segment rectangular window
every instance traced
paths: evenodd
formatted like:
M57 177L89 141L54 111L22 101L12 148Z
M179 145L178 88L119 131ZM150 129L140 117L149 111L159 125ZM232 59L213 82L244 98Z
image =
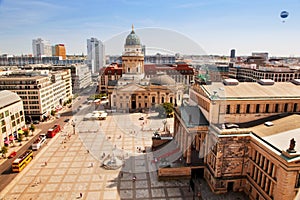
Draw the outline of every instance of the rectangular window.
M6 127L3 127L2 129L2 133L6 133Z
M3 119L4 118L4 114L2 113L0 113L0 119Z
M284 112L288 112L288 103L285 103L284 106Z
M227 105L226 110L226 114L230 114L230 105Z
M279 104L275 104L275 111L276 113L279 112Z
M8 117L9 115L9 111L7 111L9 110L5 111L5 117Z
M269 113L269 104L266 104L265 111L267 113Z
M237 104L236 109L236 113L239 114L240 114L240 104Z
M250 104L247 104L246 109L246 113L250 113Z
M300 186L300 174L298 174L297 177L296 181L295 188L299 188Z
M257 104L256 107L256 113L259 113L260 111L260 104Z
M293 112L297 112L298 104L296 102L293 106Z

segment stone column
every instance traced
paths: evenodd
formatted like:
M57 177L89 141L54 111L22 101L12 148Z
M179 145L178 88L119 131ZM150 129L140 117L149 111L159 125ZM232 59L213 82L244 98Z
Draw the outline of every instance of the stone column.
M192 154L191 149L192 145L191 147L191 136L189 136L191 135L187 136L187 144L186 149L187 147L186 151L187 153L186 162L187 164L191 164L191 160L192 162L191 158Z

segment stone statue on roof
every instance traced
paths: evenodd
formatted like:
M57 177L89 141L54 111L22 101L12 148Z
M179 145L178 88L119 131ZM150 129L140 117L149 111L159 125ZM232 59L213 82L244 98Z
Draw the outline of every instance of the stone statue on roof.
M289 149L287 151L290 153L295 153L296 152L295 147L296 142L294 138L293 137L290 141Z

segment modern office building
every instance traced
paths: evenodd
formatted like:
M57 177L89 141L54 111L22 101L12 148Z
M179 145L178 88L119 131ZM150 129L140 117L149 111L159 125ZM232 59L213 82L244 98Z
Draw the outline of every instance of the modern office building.
M92 83L92 77L91 72L88 67L87 64L73 64L72 66L71 64L72 82L73 94L77 93L84 90L85 88L89 87Z
M66 58L66 49L64 44L56 44L55 47L55 52L54 56L56 56L61 57L64 61Z
M100 69L105 65L105 49L104 45L101 41L96 38L91 37L93 38L89 39L87 39L87 62L92 74L99 73Z
M236 63L234 66L229 68L229 75L228 73L229 78L233 78L238 80L242 82L255 82L260 79L271 79L275 81L276 82L286 82L290 81L294 79L299 79L300 77L300 72L299 67L295 68L281 65L282 66L272 65L264 65L262 66L254 64L248 64Z
M231 49L230 54L230 58L233 59L235 58L236 50L235 49Z
M17 94L7 90L4 90L0 91L0 145L1 147L5 145L8 146L12 143L14 143L18 138L18 132L22 130L25 126L25 119L22 100Z
M157 64L175 64L176 62L176 60L175 55L166 55L158 53L154 55L145 55L145 64L150 64L148 63Z
M23 70L18 72L13 73L0 77L0 90L9 90L18 94L23 101L24 111L27 120L35 120L33 119L43 120L50 115L52 110L60 109L66 101L72 97L71 75L70 70L65 70L53 72L50 72L46 70L40 71L27 71Z
M49 41L45 40L44 40L41 38L36 38L38 39L33 39L32 44L33 54L35 57L48 56L52 56L52 48Z
M12 55L1 55L0 58L0 66L19 66L23 67L27 65L38 64L47 64L60 65L64 65L80 63L85 63L86 61L86 57L82 55L76 56L66 56L68 57L64 60L60 59L62 58L58 56L40 57L34 57L31 55L14 56Z
M22 68L22 69L29 70L45 70L54 71L69 70L71 71L72 93L74 94L79 92L91 85L92 81L91 77L91 73L87 65L88 64L78 63L74 63L76 64L56 65L51 64L45 65L38 65L40 64L32 65L27 65L23 67Z

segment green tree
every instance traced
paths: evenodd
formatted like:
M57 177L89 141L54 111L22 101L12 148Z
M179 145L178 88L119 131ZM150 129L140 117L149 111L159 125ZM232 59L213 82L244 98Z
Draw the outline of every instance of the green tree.
M159 113L158 116L162 118L170 116L173 112L174 108L172 103L164 102L166 103L160 104L155 106L155 111Z
M174 109L174 107L172 103L166 102L162 104L163 107L167 116L169 116L173 113Z
M29 130L27 129L25 129L23 133L26 138L29 136Z
M32 131L32 134L34 132L36 128L34 124L31 124L29 128L30 131Z
M6 146L2 146L1 150L2 156L3 154L5 158L8 151L8 148Z
M18 141L21 142L22 142L24 135L23 134L19 134Z
M55 116L56 112L55 110L51 110L51 115L54 116Z

